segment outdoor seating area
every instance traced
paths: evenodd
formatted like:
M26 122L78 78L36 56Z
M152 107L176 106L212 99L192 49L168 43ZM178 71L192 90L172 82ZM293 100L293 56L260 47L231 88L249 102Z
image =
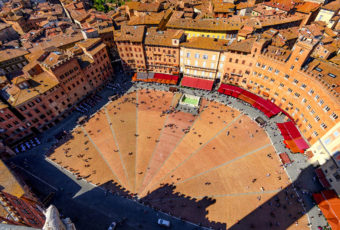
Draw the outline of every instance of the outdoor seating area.
M180 76L174 75L165 74L159 73L146 73L138 72L133 75L132 80L133 81L152 82L156 83L167 84L176 85L178 81L179 77Z
M19 145L17 145L14 149L15 152L17 153L24 152L33 148L41 144L40 140L36 137L30 139L29 140L24 142Z
M94 95L86 98L78 104L75 108L76 111L83 114L86 113L101 100L101 97L98 95Z
M212 90L213 84L214 84L214 80L203 79L190 77L188 76L184 76L181 82L181 86L182 86L199 89L208 90Z
M79 178L107 189L107 184L113 182L117 188L125 189L125 193L145 199L151 206L160 207L166 212L177 210L174 214L179 215L184 219L204 223L208 226L214 226L214 223L223 223L227 226L237 225L240 220L272 199L277 200L272 206L264 207L259 216L264 219L269 219L275 214L277 223L272 221L271 225L288 223L292 217L299 216L299 225L292 224L288 229L308 229L307 215L301 215L303 210L301 205L292 194L291 188L287 189L287 196L283 191L292 184L285 172L281 161L264 129L254 120L241 112L224 104L201 97L197 115L175 109L183 94L179 93L144 89L140 89L126 94L108 103L86 121L80 124L67 136L67 140L50 151L49 159L74 174ZM179 206L174 207L175 203L181 205L183 197L187 197L186 205L195 205L186 210L196 210L195 200L205 200L204 196L214 200L203 210L188 212ZM168 184L173 186L173 195L169 194L166 190L160 190L156 198L149 194ZM259 226L255 219L247 219L247 226L253 224L264 230L270 223ZM170 195L179 200L169 202ZM233 212L233 208L238 208L240 212Z
M296 127L293 121L289 121L289 122L282 123L278 123L277 125L280 130L287 148L288 148L294 153L304 153L305 150L309 148L309 146L305 140L304 140L299 131Z
M231 85L223 84L222 83L218 90L218 92L223 94L237 98L245 102L246 102L255 108L260 110L261 111L268 117L272 117L278 114L283 111L280 108L270 101L256 95L239 87Z
M314 192L313 197L318 206L322 212L330 226L332 230L335 230L340 229L340 199L337 195L333 190L324 190L319 193L315 193Z

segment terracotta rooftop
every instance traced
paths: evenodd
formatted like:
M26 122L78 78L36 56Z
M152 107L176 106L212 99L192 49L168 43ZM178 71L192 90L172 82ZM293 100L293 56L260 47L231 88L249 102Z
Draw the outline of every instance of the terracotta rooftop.
M8 108L8 105L0 101L0 109ZM1 182L0 181L0 183L1 183Z
M231 51L235 51L239 52L250 53L254 42L255 42L255 38L250 38L248 39L247 39L239 41L235 41L228 46L228 50Z
M193 37L195 38L191 38L189 41L182 43L181 42L181 46L188 48L201 49L209 50L222 51L227 49L227 46L229 41L225 40L221 40L212 38L202 37Z
M4 163L1 159L0 161L0 183L1 191L3 191L20 198L22 196L26 193L25 192L23 188L9 169Z
M340 0L335 0L337 1L333 1L323 6L322 5L322 9L331 11L336 12L340 9Z
M96 53L104 48L105 48L106 45L104 44L100 38L93 38L91 39L87 39L83 41L77 43L76 45L81 47L86 50L86 53L91 54L89 55L94 56Z
M126 6L128 6L130 10L133 10L143 12L157 12L159 11L161 6L159 2L146 3L136 2L130 1L132 2L125 2Z
M9 103L13 106L18 106L27 101L28 101L33 98L44 93L59 84L58 80L51 75L47 72L44 72L40 74L35 76L30 80L33 81L38 85L31 88L25 89L21 89L14 85L10 85L4 89L11 96L8 100Z
M169 28L180 29L188 30L205 31L222 31L220 32L229 31L238 31L242 26L242 24L238 22L231 21L230 19L203 19L199 20L191 19L175 19L171 18L167 24L168 29Z
M114 40L117 41L124 41L139 42L143 42L145 29L145 26L122 26L120 31L115 31L114 34Z
M285 0L272 0L268 2L264 2L263 4L270 7L284 11L289 11L293 9L294 7L294 3L293 1Z
M303 4L299 5L296 7L296 11L299 12L308 14L315 11L319 9L320 5L319 3L311 2L304 2Z
M291 51L290 50L279 47L274 46L270 45L264 50L264 52L263 53L273 58L277 59L281 61L286 61L290 55L291 53Z
M1 31L7 28L11 27L11 25L6 23L0 23L0 31Z
M43 49L51 47L59 47L70 46L75 43L84 39L83 35L79 32L78 33L70 34L63 34L55 36L48 38L42 39L41 41L32 43L26 43L26 46L28 46L28 50L31 52L33 52L40 49Z
M310 63L308 65L308 69L306 70L316 75L320 75L322 80L323 80L334 90L338 93L340 93L340 67L330 62L319 59L315 59Z
M146 33L145 40L145 45L151 45L170 46L168 47L174 46L172 43L172 39L175 38L179 39L184 33L184 31L180 30L169 29L165 31L156 31L158 30L154 27L150 28L148 28Z
M20 48L16 48L18 49L10 49L0 50L0 62L2 62L13 59L14 58L20 57L25 55L29 53L27 50Z
M233 3L214 3L214 12L219 13L225 13L234 12L235 6Z
M164 12L159 12L161 13L154 13L146 14L138 16L133 16L131 17L129 23L128 21L128 25L134 26L135 25L157 25L157 27L163 18L164 14Z

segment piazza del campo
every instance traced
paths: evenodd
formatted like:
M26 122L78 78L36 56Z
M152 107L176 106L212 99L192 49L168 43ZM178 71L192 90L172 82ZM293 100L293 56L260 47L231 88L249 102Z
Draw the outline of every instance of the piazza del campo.
M0 0L0 229L87 230L97 229L154 230L161 229L192 230L196 229L279 230L289 229L340 230L340 57L340 0L69 0Z

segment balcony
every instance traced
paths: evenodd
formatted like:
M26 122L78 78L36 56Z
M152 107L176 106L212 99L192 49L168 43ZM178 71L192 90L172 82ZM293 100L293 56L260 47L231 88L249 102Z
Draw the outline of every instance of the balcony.
M215 72L217 71L217 68L202 67L199 66L185 65L186 68L192 69L196 69L206 71L204 70Z

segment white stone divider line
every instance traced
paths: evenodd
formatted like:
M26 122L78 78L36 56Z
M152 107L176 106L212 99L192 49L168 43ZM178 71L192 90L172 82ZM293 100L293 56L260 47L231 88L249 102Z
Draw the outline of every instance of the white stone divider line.
M58 189L52 185L48 183L44 180L35 175L29 171L23 168L22 167L15 164L16 167L22 170L33 177L46 185L47 185L51 188L56 191L58 191Z
M110 129L114 139L116 146L118 150L118 153L120 158L121 164L123 168L125 176L126 182L129 183L127 170L124 163L119 146L118 140L117 140L115 132L112 126L112 122L108 113L107 107L105 107L105 114L107 118L107 120L109 124Z
M212 137L206 142L197 149L192 152L188 157L181 162L169 172L164 176L156 183L158 183L162 182L165 178L171 174L178 168L181 166L197 153L201 150L218 136L222 133L227 129L242 116L244 115L240 114L236 117L225 126L221 129Z
M99 148L92 139L89 134L82 125L81 128L83 131L87 136L90 141L95 148L97 152L98 152L102 159L108 167L113 175L117 180L118 183L122 185L123 185L120 180L119 178L114 171L108 162Z
M168 156L163 162L162 164L157 170L152 177L149 184L142 189L141 193L145 191L145 189L149 187L150 185L154 185L156 183L151 183L153 179L159 172L168 160L169 160L173 153L182 142L186 136L188 134L184 134L181 139L177 142L176 146L173 148L171 152ZM205 108L203 108L201 112L199 114L195 119L193 123L191 124L190 129L190 131L193 126L194 128L194 126L198 120L200 120L201 113L202 114L205 110ZM207 109L210 104L210 102L208 102L206 106Z
M167 122L170 114L167 114L163 124L162 129L157 140L159 140L163 133L165 126L165 125ZM158 142L155 146L155 147L152 154L150 158L146 169L148 169L153 158L155 154L155 152L160 142ZM144 181L146 174L146 172L144 172L143 177L139 186L143 186ZM172 107L175 101L175 95L173 95L172 102L171 101L171 105ZM142 189L141 187L138 189ZM140 190L137 191L141 192Z
M265 145L249 152L242 155L233 159L222 164L209 169L205 171L188 178L184 180L174 184L175 186L183 183L188 181L205 174L218 169L225 166L230 164L245 157L249 156L261 150L268 148L270 145L271 147L271 143L269 143Z

